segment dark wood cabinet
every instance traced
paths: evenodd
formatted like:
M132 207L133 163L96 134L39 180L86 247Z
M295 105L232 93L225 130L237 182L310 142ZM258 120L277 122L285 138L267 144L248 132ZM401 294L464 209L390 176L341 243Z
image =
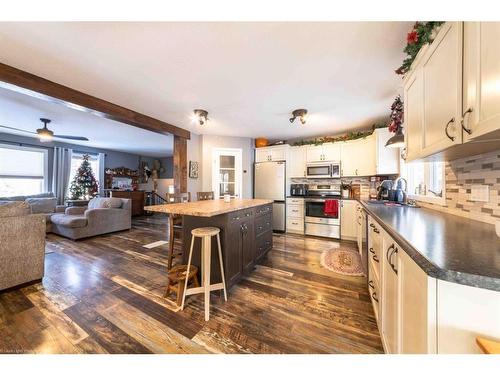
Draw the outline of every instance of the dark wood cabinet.
M184 243L183 247L184 253L183 262L187 263L191 238L190 231L195 228L206 226L215 226L221 229L221 241L226 281L228 288L237 283L244 275L252 272L257 261L265 255L272 247L272 204L241 210L209 218L188 216L183 216ZM214 237L212 241L212 258L211 283L221 282L216 248L217 243ZM200 241L196 240L193 256L193 264L200 266Z
M137 216L144 215L144 206L145 196L144 191L131 191L113 190L109 190L111 197L131 199L132 203L131 212L132 210L132 216Z

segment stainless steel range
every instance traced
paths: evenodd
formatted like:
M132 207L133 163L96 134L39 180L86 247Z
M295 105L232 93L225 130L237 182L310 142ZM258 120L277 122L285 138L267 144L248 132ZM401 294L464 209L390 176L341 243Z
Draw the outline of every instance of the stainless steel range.
M340 183L336 184L328 184L308 185L307 194L305 198L305 234L310 235L333 238L340 239L340 211L341 207L340 203L341 191ZM327 201L337 201L333 202L326 203ZM335 209L331 210L332 206Z

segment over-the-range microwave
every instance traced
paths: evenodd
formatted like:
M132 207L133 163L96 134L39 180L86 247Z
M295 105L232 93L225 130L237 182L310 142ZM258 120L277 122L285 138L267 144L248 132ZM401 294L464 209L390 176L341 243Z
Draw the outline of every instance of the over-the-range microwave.
M320 162L318 163L308 163L306 166L306 178L340 178L340 162L334 162L326 163Z

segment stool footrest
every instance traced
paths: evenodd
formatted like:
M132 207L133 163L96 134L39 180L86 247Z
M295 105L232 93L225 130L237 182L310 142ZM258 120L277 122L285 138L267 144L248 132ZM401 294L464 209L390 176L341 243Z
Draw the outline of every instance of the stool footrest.
M204 293L205 289L203 286L202 287L188 288L185 292L186 296L196 294ZM224 289L224 287L223 283L218 283L210 285L210 291L214 291Z

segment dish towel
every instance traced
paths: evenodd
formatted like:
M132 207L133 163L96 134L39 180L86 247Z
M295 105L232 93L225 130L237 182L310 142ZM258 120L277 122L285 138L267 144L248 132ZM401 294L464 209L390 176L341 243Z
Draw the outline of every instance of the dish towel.
M329 216L338 217L338 200L325 200L324 207L324 212L325 216Z

